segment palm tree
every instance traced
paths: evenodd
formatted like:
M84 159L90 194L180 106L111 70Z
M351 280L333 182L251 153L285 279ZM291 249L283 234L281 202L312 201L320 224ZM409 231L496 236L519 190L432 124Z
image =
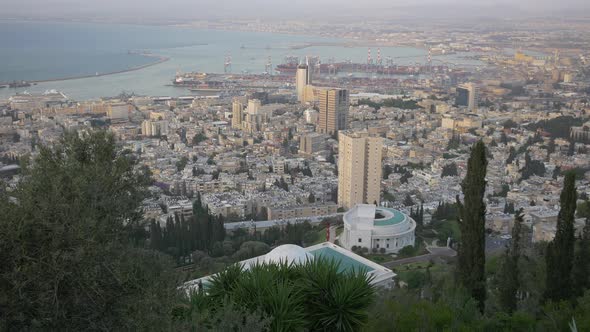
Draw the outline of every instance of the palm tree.
M353 270L345 273L341 272L339 263L333 260L317 259L302 266L303 274L302 284L304 296L307 300L305 304L310 331L356 331L368 322L368 313L367 308L372 304L374 297L374 289L370 284L372 277L368 276L364 270Z
M231 303L252 313L259 312L271 319L270 331L299 331L303 330L324 331L354 331L365 325L368 319L368 308L372 304L375 294L374 288L369 283L373 280L362 270L344 271L337 262L317 257L302 264L291 264L286 262L254 265L247 270L235 265L212 277L206 296L196 296L192 305L209 310L222 307ZM203 301L207 301L207 305L203 305Z

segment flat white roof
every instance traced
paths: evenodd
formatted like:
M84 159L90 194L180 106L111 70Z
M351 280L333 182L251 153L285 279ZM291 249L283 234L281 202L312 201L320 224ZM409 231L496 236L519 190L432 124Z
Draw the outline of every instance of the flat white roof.
M278 262L283 261L300 263L307 258L313 259L318 257L339 262L341 271L349 271L359 269L365 270L367 274L373 277L371 284L377 286L388 286L396 275L393 271L381 265L334 244L329 242L325 242L317 245L304 248L294 245L284 245L277 247L265 255L258 256L238 263L246 269L255 264L262 263ZM181 287L187 291L196 290L199 284L207 284L209 280L213 275L185 282Z

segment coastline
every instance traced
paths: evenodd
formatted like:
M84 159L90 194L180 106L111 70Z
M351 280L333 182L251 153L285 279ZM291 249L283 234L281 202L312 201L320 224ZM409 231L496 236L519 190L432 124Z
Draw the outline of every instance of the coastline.
M56 82L64 81L81 79L106 76L113 75L130 72L137 71L160 64L168 61L171 59L168 57L148 54L144 54L141 56L152 58L156 58L157 60L153 62L138 66L133 67L126 69L120 70L104 73L100 73L93 75L84 75L67 77L38 80L25 81L25 82L33 84L41 83ZM8 85L13 82L0 82L0 85Z

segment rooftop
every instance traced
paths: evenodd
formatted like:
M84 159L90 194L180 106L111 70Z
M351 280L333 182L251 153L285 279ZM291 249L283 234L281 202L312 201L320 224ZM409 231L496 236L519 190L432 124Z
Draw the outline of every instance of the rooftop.
M284 262L300 264L309 259L320 257L327 259L332 259L340 264L339 267L341 272L350 271L363 271L373 277L371 284L376 285L382 285L388 287L396 274L389 269L334 244L328 242L324 242L310 247L304 248L294 245L284 245L277 247L267 254L242 261L239 263L243 268L248 269L253 265L263 263ZM188 291L197 287L200 282L206 290L212 276L208 276L193 280L187 282L181 287Z
M394 225L400 223L405 220L405 215L399 211L394 209L386 208L377 208L374 223L375 226L387 226Z

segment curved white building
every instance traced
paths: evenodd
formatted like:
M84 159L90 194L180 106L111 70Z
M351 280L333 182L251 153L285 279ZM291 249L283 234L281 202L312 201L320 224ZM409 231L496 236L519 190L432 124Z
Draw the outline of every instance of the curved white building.
M404 213L394 209L378 207L374 205L359 204L343 215L344 230L339 239L341 245L346 249L351 250L353 246L360 247L365 247L369 249L375 248L379 250L383 247L387 253L396 253L402 248L406 246L414 245L416 222Z
M277 247L265 255L256 257L239 262L244 269L248 269L257 264L274 264L278 263L299 264L303 264L307 261L321 257L327 260L332 260L338 263L341 272L350 271L364 271L372 278L370 283L375 286L390 288L394 283L393 279L396 275L393 271L366 258L358 255L332 243L325 242L317 245L304 248L290 244L282 245ZM208 276L186 282L181 288L188 292L203 288L206 290L210 282L211 276Z

